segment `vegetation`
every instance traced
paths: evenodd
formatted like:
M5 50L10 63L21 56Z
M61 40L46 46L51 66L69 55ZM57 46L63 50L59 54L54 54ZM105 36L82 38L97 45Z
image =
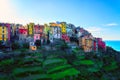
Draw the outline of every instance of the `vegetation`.
M13 44L12 42L12 49L15 50L20 48L20 44L18 42L14 42Z
M29 49L29 43L23 43L23 48L25 49Z
M13 47L12 48L18 50L18 52L17 51L13 51L13 56L9 58L6 58L0 61L0 80L110 80L114 79L115 80L119 80L120 78L119 73L120 75L120 67L119 62L116 58L116 56L118 52L114 51L112 48L108 47L106 52L100 51L97 54L93 52L89 53L84 53L82 49L76 48L74 50L73 48L71 53L67 52L68 48L69 50L70 48L65 42L61 42L59 45L56 50L45 50L44 46L38 49L38 51L34 51L30 52L27 48L28 48L28 44L26 43L22 46L24 47L23 49L19 49L19 44L15 43L12 44ZM53 48L57 46L55 45L54 45ZM18 47L15 47L13 46L17 46ZM20 53L17 53L19 52L20 50ZM100 56L97 55L100 54ZM64 50L61 50L62 49Z
M41 41L40 40L36 40L35 45L37 46L41 46Z

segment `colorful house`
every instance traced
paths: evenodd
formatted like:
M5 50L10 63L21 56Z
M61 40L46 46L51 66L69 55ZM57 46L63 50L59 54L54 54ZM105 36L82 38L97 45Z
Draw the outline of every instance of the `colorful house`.
M28 24L27 25L27 32L28 30L27 34L28 32L27 38L27 40L26 38L27 42L33 42L34 40L34 23L30 23Z
M28 36L32 36L30 37L34 36L34 23L29 23L27 26L28 32Z
M9 42L11 38L10 35L11 35L10 32L10 28L11 28L9 23L6 23L7 31L8 31L7 34L8 36L7 37Z
M44 24L43 35L41 37L41 42L42 44L47 43L47 40L50 40L50 42L53 42L53 32L51 28L48 24Z
M19 40L22 41L27 41L27 39L28 31L26 27L22 26L19 28Z
M48 34L48 33L50 30L52 34L52 32L50 26L49 26L46 24L44 24L44 32L43 30L44 34Z
M106 45L104 41L102 41L102 38L94 38L94 48L93 46L94 50L94 51L98 52L99 49L103 49L105 52L106 48Z
M44 30L44 25L34 25L34 34L42 34Z
M102 41L102 38L96 38L96 39L98 43L98 47L100 50L100 48L104 50L106 50L106 45L104 41Z
M78 38L83 36L83 32L85 31L82 32L80 27L76 27L78 28L75 28L75 33Z
M70 36L72 36L71 33L72 33L72 29L65 23L67 22L63 22L59 23L61 24L61 36L62 34L61 38L67 42L70 42ZM68 34L67 35L67 33L68 33Z
M106 50L106 45L104 41L102 41L102 38L93 38L93 36L86 30L80 27L76 27L72 24L68 24L65 22L57 22L55 23L49 23L49 25L46 24L42 25L35 25L34 23L30 23L26 25L28 26L23 26L19 24L12 24L4 23L0 23L0 40L4 41L8 41L15 42L13 41L17 39L18 36L19 41L25 42L23 41L31 42L35 42L36 40L40 40L46 42L49 40L51 41L49 42L53 42L55 38L56 39L62 39L66 41L66 42L70 42L70 38L72 42L72 38L74 39L73 42L76 42L79 46L79 47L83 48L85 52L89 52L93 51L93 50L97 52L100 49Z
M40 40L40 34L34 34L34 43L36 40Z
M66 22L61 22L61 30L62 34L66 34L66 25L67 27Z
M78 44L79 47L82 48L82 37L79 37L78 40L79 41Z
M11 35L12 38L15 34L15 26L16 28L15 24L10 24L11 30L10 29Z
M72 37L72 36L74 33L72 27L68 24L67 23L66 30L67 36Z
M91 35L87 35L87 36L82 37L82 40L80 37L79 46L83 46L81 47L83 48L85 52L89 52L93 51L93 45L94 47L93 43L94 45L93 38ZM81 43L81 41L82 41L82 42Z
M94 45L93 50L96 52L98 52L98 43L96 39L94 39Z
M5 41L10 41L10 24L6 23L0 23L0 40Z
M68 34L62 34L62 39L66 41L66 42L70 42L70 38L66 35Z
M51 23L50 22L50 26L53 36L53 38L58 39L62 38L61 37L61 24Z
M15 25L11 27L15 27L13 29L14 34L12 35L16 36L19 36L19 28L23 26L24 25L18 24L13 24ZM27 26L24 27L27 29Z
M19 40L19 28L23 25L19 24L10 24L10 28L11 26L10 31L11 37L10 35L11 41L12 42Z
M34 43L36 40L40 40L41 36L42 37L44 30L44 25L34 25Z

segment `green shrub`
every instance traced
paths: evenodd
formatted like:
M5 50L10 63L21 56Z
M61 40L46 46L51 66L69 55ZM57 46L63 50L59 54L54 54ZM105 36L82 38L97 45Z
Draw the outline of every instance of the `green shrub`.
M20 49L20 47L21 47L19 43L15 42L12 43L12 48L13 50Z
M49 59L43 62L43 65L46 66L50 65L63 63L64 65L66 62L66 60L57 58L53 58L55 59Z
M112 61L114 62L110 62L112 63L103 67L106 71L109 71L114 70L118 68L118 66L116 62L117 61Z
M29 49L29 43L23 43L23 48L25 49Z
M15 67L14 64L14 60L12 59L6 59L8 60L4 60L0 62L0 71L7 73L11 72L11 70Z
M94 65L94 62L91 60L82 60L81 59L80 64L85 65Z
M65 71L63 70L71 68L71 65L65 64L67 65L58 66L51 69L46 72L51 74L52 73L54 73L60 71Z
M51 80L47 74L33 74L33 75L22 77L16 77L16 79L14 80Z
M37 46L41 46L41 41L40 40L36 40L35 45Z
M4 60L0 62L0 66L4 66L2 67L13 65L14 61L13 59L6 59L8 60Z
M68 76L69 77L77 75L80 73L79 71L73 68L69 68L71 69L64 70L64 71L52 74L50 76L52 79L53 80L63 79Z
M44 73L42 68L38 66L37 67L33 66L34 67L29 67L17 68L13 70L13 75L17 77L24 77L29 75L32 74Z
M89 66L94 65L94 62L91 60L82 60L78 61L78 60L74 62L74 65L82 65Z
M0 76L0 80L10 80L9 77L5 76Z

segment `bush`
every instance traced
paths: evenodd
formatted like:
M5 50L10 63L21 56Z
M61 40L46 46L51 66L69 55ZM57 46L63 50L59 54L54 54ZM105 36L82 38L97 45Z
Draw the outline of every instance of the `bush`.
M0 46L1 46L3 42L1 40L0 42Z
M17 77L21 77L30 76L28 75L33 74L44 73L42 68L38 66L29 66L31 67L27 67L17 68L13 70L12 74Z
M15 50L20 48L20 44L17 42L13 42L12 45L12 49Z
M40 40L36 40L35 45L37 46L41 46L41 41Z
M29 49L29 43L24 43L23 46L23 48L28 49Z
M68 49L70 47L67 45L68 44L64 42L64 44L60 45L62 51L63 50Z
M5 45L3 45L3 41L0 41L0 49L4 49Z
M53 79L51 80L58 80L61 79L59 80L63 79L68 76L69 77L70 77L80 74L80 72L74 68L69 68L71 69L64 70L64 71L52 74L49 76ZM72 79L75 80L75 79L76 78Z
M13 64L14 66L14 60L12 59L7 59L0 62L0 71L9 73L14 67Z

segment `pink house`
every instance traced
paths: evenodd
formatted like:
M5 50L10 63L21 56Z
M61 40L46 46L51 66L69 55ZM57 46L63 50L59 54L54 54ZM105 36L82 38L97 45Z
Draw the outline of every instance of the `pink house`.
M42 25L34 25L34 43L36 40L40 40L40 39L43 34L44 26Z
M40 34L34 34L34 43L36 40L40 40Z
M106 45L104 41L102 41L102 38L96 38L98 43L98 47L101 48L105 50L106 49Z
M6 25L8 32L8 41L10 41L10 32L11 34L10 30L11 32L10 24L6 23Z

